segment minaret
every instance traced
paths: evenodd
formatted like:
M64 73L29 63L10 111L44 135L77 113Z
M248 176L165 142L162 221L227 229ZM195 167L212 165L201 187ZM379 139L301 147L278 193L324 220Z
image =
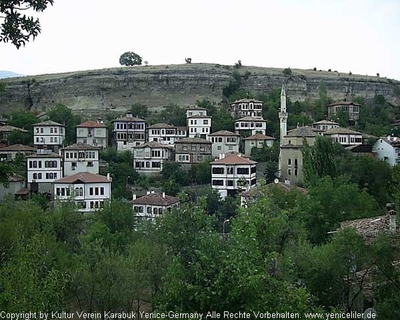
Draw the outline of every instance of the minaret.
M279 162L278 167L279 173L279 177L281 177L282 159L282 153L283 139L287 134L287 122L288 116L286 108L286 97L285 86L283 83L281 91L281 100L279 116L280 122L280 145Z

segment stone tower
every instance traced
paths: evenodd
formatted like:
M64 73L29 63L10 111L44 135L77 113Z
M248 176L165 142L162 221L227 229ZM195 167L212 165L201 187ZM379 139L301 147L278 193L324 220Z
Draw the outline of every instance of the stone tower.
M288 116L286 108L286 96L285 87L283 83L281 91L281 100L279 116L280 122L280 151L279 155L278 172L280 178L282 178L282 171L281 173L282 167L282 148L284 140L284 136L288 135L287 134L287 122Z

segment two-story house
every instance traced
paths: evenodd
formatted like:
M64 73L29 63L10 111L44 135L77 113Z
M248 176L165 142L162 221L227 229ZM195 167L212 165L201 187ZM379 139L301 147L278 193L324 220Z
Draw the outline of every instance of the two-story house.
M174 145L175 141L179 139L177 136L177 127L175 127L169 124L163 123L159 123L151 125L147 128L148 130L148 141L151 142L157 142L162 144L173 145Z
M247 191L251 188L255 187L257 182L256 175L256 162L237 154L228 154L222 155L220 159L211 162L212 188L217 190L223 199L229 195L234 195L240 192Z
M186 111L187 123L189 135L189 139L190 138L198 137L206 139L211 132L211 121L212 117L207 115L207 109L195 106L193 107L188 107Z
M108 147L108 131L106 125L101 121L96 121L90 120L80 124L76 126L76 142L100 147L104 149Z
M38 149L36 154L29 155L26 157L27 161L27 180L29 189L33 192L48 193L53 193L53 182L58 179L62 177L63 172L62 165L62 157L48 149Z
M29 155L34 154L36 153L36 149L32 147L25 145L20 144L16 144L14 145L9 146L1 148L0 149L0 161L10 161L15 160L18 154L24 155L25 157Z
M113 142L116 147L118 151L131 151L133 146L137 146L146 142L146 134L147 122L143 119L137 118L132 116L132 114L128 114L113 121Z
M262 148L265 146L272 147L274 142L276 139L272 137L259 133L256 134L243 139L244 141L244 153L246 156L250 156L253 148Z
M363 134L359 132L350 129L338 127L337 128L333 128L328 130L323 133L324 136L329 136L332 140L333 142L337 142L344 146L355 145L357 145L362 144L363 140Z
M173 146L153 141L137 146L133 147L133 161L134 169L139 173L147 174L151 174L160 173L163 169L163 164L165 161L174 160L173 155L174 153Z
M312 127L305 126L303 127L299 127L288 131L286 136L283 137L283 143L281 147L280 158L280 171L281 181L291 184L297 184L303 182L303 160L302 149L304 138L311 147L314 144L317 134Z
M136 195L133 196L133 200L131 201L136 217L150 219L154 219L160 216L165 212L169 212L175 208L179 208L180 202L179 198L178 198L164 194L156 193L152 192L147 192L147 195L137 198L136 199Z
M341 113L344 113L348 115L349 121L354 122L358 121L360 114L360 104L355 103L347 101L339 101L331 103L327 106L328 116L329 118L333 118L337 116Z
M332 121L326 120L323 120L315 122L312 125L316 132L324 132L331 129L338 128L340 127L339 123Z
M43 149L50 149L57 153L59 149L63 145L65 138L65 126L51 120L47 120L42 122L34 124L33 126L34 140L34 144L36 148Z
M248 98L244 99L237 100L230 104L230 106L229 110L233 118L240 118L249 116L252 117L262 117L262 112L263 102L259 100L253 99L246 99Z
M239 119L235 121L235 132L239 134L243 137L247 137L259 133L266 135L266 120L265 120L261 117L251 117L247 116Z
M95 146L83 143L77 143L61 149L61 153L63 158L63 177L73 175L80 172L89 172L93 174L99 174L99 153L100 147Z
M392 167L399 163L400 155L400 138L396 137L389 136L387 137L383 137L377 140L372 149L375 154L377 159L381 161L385 161L391 165Z
M240 135L226 130L220 130L222 131L215 132L209 135L208 139L212 144L212 157L215 158L219 157L220 154L224 154L230 152L234 152L238 153L239 151L240 139Z
M183 138L175 142L175 161L181 163L186 163L190 164L202 162L209 158L211 158L212 154L212 142L206 140L201 138Z
M89 172L81 172L54 181L54 187L55 203L66 201L71 201L76 204L78 211L88 213L103 208L106 202L111 199L111 179L109 175L105 176L93 174Z
M29 132L27 130L12 126L8 125L3 125L5 126L0 126L0 147L4 147L9 145L9 139L11 132L16 130L21 132L25 133Z

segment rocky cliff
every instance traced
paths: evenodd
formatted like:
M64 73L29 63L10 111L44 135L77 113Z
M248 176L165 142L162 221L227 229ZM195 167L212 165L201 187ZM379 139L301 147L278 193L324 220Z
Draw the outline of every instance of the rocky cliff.
M301 100L318 97L319 86L322 81L327 87L328 95L335 100L353 96L360 96L371 98L378 94L383 94L393 105L400 105L400 82L384 78L355 75L334 72L292 69L292 75L285 76L282 69L255 67L242 67L236 70L231 66L224 66L212 64L187 64L181 65L141 66L75 72L5 79L0 80L5 85L5 89L0 94L0 111L5 114L15 110L33 109L40 111L52 107L57 103L61 103L71 108L75 111L94 116L103 114L109 111L123 112L134 103L141 103L147 105L153 111L171 103L176 103L183 106L193 105L197 99L207 98L213 101L220 102L222 98L222 90L232 78L234 70L249 76L243 83L243 88L254 93L267 93L274 89L280 88L282 83L286 83L288 96L293 100Z

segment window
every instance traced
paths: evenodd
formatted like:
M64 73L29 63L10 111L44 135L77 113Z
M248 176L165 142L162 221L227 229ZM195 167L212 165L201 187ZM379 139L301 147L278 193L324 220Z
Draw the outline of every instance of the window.
M289 157L288 161L288 165L291 165L291 159Z
M42 179L42 173L38 173L38 179Z
M152 209L149 205L149 207L147 207L147 214L151 214L152 213Z
M291 175L291 169L288 169L288 175Z
M97 187L95 187L95 195L99 195L99 188Z
M100 187L100 195L104 195L104 187Z
M249 168L237 168L237 174L249 174Z
M50 133L53 133L53 128L50 128Z
M227 186L234 186L234 181L232 180L227 180Z
M254 174L252 173L256 173L256 169L257 171L256 166L253 166L251 169L251 173Z
M212 180L212 184L216 186L222 186L224 185L224 181L222 180Z
M205 120L203 121L204 125L208 125L208 120Z
M37 178L37 173L33 173L33 179L36 180Z
M212 169L212 173L215 174L224 174L224 168L222 167L213 167Z
M227 174L234 174L234 167L227 167Z
M87 165L89 167L93 167L93 162L88 162Z
M90 187L89 190L89 194L92 195L93 195L93 187Z

